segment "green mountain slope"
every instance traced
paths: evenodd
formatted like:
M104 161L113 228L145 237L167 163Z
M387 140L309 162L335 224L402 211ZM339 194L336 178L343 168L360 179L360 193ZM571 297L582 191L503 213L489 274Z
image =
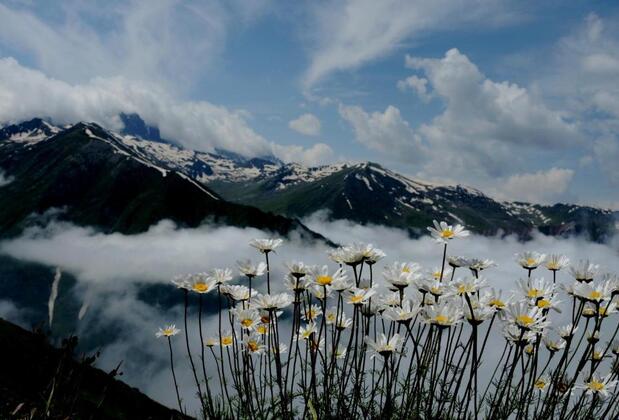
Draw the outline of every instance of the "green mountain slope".
M516 234L526 239L534 228L553 235L584 234L595 240L602 240L614 234L616 217L611 211L577 205L561 204L550 206L513 202L499 202L474 189L461 186L447 186L430 184L409 179L373 163L355 165L344 165L338 168L323 169L323 174L309 173L304 169L294 165L284 166L275 173L245 182L233 182L218 180L207 183L211 188L228 200L240 203L250 203L264 210L293 217L304 217L321 210L327 210L332 219L346 219L365 224L369 223L407 229L413 234L422 234L433 219L446 220L464 224L474 232L486 235L493 235L499 232Z

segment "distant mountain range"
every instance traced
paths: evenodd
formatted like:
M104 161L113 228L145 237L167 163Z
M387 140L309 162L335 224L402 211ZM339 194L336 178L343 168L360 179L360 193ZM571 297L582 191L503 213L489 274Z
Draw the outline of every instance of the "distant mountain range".
M518 202L499 202L475 189L459 185L439 185L408 178L373 163L344 163L310 168L294 163L285 164L271 157L249 159L224 151L208 153L183 149L173 140L162 139L158 130L148 126L136 115L122 114L125 130L118 134L91 123L81 123L68 127L58 127L40 118L0 129L0 170L14 181L0 188L0 234L17 233L32 213L42 214L52 208L63 210L63 217L76 223L94 225L110 231L139 232L160 219L168 218L185 225L194 226L206 218L231 225L256 227L283 233L297 228L313 236L297 219L325 209L332 219L346 219L365 224L376 224L405 229L413 235L421 235L434 218L463 224L479 234L515 233L525 240L535 228L550 235L584 234L594 240L602 240L616 233L618 213L610 210L567 204L543 205Z

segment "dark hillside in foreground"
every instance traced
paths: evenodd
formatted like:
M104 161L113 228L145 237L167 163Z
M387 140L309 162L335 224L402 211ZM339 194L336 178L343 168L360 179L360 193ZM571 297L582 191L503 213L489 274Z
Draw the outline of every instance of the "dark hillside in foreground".
M75 360L73 354L74 340L65 341L63 349L53 348L42 334L29 332L0 318L0 355L3 365L0 377L0 419L44 418L46 403L50 399L50 415L45 418L56 419L178 419L184 418L176 411L168 408L152 400L137 390L114 378L114 375L91 366L93 359Z

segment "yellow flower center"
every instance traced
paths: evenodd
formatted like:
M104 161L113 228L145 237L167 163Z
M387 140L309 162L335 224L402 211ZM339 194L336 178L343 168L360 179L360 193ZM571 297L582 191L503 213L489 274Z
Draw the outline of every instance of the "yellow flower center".
M543 379L539 379L535 382L534 386L538 389L544 389L546 387L546 383Z
M587 384L588 388L592 390L597 392L603 390L605 386L606 385L602 382L596 380L592 380L588 383Z
M473 287L470 285L464 284L462 284L458 286L458 294L460 294L469 293L473 291Z
M233 337L231 336L225 336L221 338L221 344L222 346L226 346L231 345L233 341Z
M316 311L312 309L308 311L307 317L310 319L314 319L317 315L317 311Z
M410 273L411 271L409 267L406 266L402 268L402 273Z
M174 332L175 331L170 328L167 328L163 330L163 335L166 336L172 336Z
M334 313L331 313L327 314L327 320L331 321L335 321L336 319L336 314Z
M446 239L450 239L454 237L454 233L452 229L443 229L441 233L441 237Z
M261 325L260 325L256 328L256 332L259 334L266 334L268 331L267 325L263 324Z
M208 291L209 287L208 284L207 284L203 282L193 283L193 290L199 293L203 293Z
M596 290L594 290L590 292L589 297L591 299L600 299L602 297L602 293Z
M527 294L529 298L535 298L540 297L541 293L540 289L532 288L530 289L529 289Z
M505 303L499 299L493 299L488 303L492 306L499 308L503 308L505 307Z
M434 319L435 323L436 323L440 325L445 325L449 324L449 319L447 316L443 315L437 315Z
M544 299L540 299L537 303L537 306L540 308L546 309L551 307L551 304L549 300Z
M527 315L521 315L516 318L518 322L524 326L529 326L533 324L534 320L531 316Z
M527 258L526 261L526 265L529 266L535 266L537 264L537 260L533 258Z
M440 295L442 293L442 289L438 287L432 287L430 291L431 291L432 294L436 295Z
M362 302L364 297L363 295L354 295L350 297L350 302L354 304L357 304Z
M331 276L327 275L319 275L321 276L317 276L316 281L319 285L326 286L324 285L329 285L332 283L333 279Z
M251 340L247 342L247 345L249 349L251 352L255 352L258 351L259 347L258 343L256 341L252 340Z
M246 328L248 328L252 326L254 322L253 319L249 318L247 318L242 320L241 321L241 325Z

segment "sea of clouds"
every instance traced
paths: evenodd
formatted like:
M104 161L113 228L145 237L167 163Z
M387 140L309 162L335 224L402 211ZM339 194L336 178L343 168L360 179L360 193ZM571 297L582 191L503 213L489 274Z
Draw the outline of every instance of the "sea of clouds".
M176 403L167 362L167 346L155 338L156 328L168 322L174 322L182 328L182 304L165 310L163 305L150 305L138 296L143 283L169 284L169 294L180 293L169 282L175 275L228 267L236 271L236 260L248 258L259 262L262 256L247 244L251 239L272 236L258 229L207 225L192 229L181 229L169 221L163 221L138 235L104 234L90 228L55 222L46 227L27 230L18 238L0 242L0 254L59 268L62 273L70 273L78 279L77 294L83 302L84 317L79 321L77 334L81 336L111 334L102 350L98 366L109 371L123 360L123 380L139 388L154 399L173 407ZM601 266L600 272L619 273L619 240L605 244L593 243L582 238L556 238L534 233L532 241L522 242L515 237L485 237L475 235L449 243L448 254L493 259L498 265L483 272L490 286L507 292L516 288L516 281L527 273L515 263L514 255L526 250L565 254L574 262L587 258ZM384 250L387 256L376 265L375 278L380 278L381 268L396 261L415 261L428 270L441 265L442 247L429 237L413 239L401 230L371 225L363 226L347 221L328 221L325 214L317 214L303 221L307 226L339 244L358 242L371 243ZM285 272L284 261L301 260L308 264L328 264L333 270L338 266L327 258L328 245L320 242L309 244L293 233L272 258L272 283L280 290ZM193 379L188 369L183 341L179 335L175 348L178 378L185 402L192 410L197 410L197 400L193 396ZM27 309L0 298L0 316L23 325ZM492 334L487 349L498 354L504 345L500 336ZM208 315L204 327L206 335L216 335L216 316ZM552 313L551 320L564 324L567 314ZM195 355L199 350L199 340L195 333L192 340ZM568 272L561 272L558 277L560 284L569 280ZM533 276L549 276L549 272L542 269L535 271ZM460 269L455 277L468 275L468 271ZM195 332L198 328L192 321L188 329ZM51 282L54 272L50 270L50 278L40 281ZM259 289L264 286L258 279L255 283ZM486 369L494 365L485 363Z

